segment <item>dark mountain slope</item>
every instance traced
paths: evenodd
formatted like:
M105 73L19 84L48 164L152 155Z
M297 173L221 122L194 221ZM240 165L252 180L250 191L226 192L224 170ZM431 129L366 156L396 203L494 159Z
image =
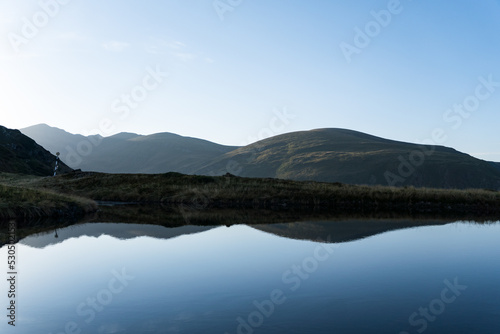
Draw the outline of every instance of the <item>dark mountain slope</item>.
M40 176L46 176L53 175L56 157L39 145L32 139L24 135L18 130L13 130L0 126L0 172L4 172L22 174L28 174ZM64 173L72 170L63 163L59 163L60 168L59 172Z

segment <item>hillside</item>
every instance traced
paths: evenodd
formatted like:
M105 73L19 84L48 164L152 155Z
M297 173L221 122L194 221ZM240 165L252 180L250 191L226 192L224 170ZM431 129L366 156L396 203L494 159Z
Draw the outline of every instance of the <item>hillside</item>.
M120 133L110 137L74 135L62 130L44 124L40 124L20 130L25 134L47 149L52 152L61 152L61 159L73 168L82 170L112 173L154 173L175 172L190 173L198 168L200 164L204 164L216 157L235 149L237 147L225 146L195 138L185 137L170 133L161 133L145 136L129 133Z
M40 176L48 176L53 175L56 157L39 145L32 139L24 135L19 130L13 130L0 126L0 172L4 172L22 174L28 174ZM72 170L63 163L59 163L59 172L65 173Z
M210 163L194 172L198 174L222 175L227 172L241 176L254 177L267 177L297 180L308 180L357 184L368 184L446 188L481 188L500 189L500 170L491 163L480 160L450 148L440 146L432 147L389 140L354 131L342 129L320 129L308 131L289 133L266 139L245 147L227 153L215 159ZM411 154L413 158L414 166L409 163ZM424 157L423 161L416 160L420 157Z

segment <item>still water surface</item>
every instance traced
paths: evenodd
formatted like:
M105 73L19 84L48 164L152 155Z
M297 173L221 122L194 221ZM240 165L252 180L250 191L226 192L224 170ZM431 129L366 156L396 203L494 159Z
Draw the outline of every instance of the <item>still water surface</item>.
M18 246L18 291L16 328L8 327L5 315L0 326L0 333L231 333L500 333L500 223L481 224L458 222L446 225L418 227L386 232L355 240L335 243L301 240L299 231L308 230L307 239L317 231L317 239L332 240L319 223L284 224L252 227L244 225L213 227L188 226L175 228L147 225L119 224L84 224L24 238ZM6 310L8 286L0 283L2 308ZM6 246L0 250L0 259L7 259Z

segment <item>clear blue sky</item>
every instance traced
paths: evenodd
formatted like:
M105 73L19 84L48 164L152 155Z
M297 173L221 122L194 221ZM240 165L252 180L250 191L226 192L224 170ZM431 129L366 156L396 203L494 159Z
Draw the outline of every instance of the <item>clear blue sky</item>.
M348 128L391 139L414 142L430 138L435 129L442 129L446 139L443 144L484 159L500 162L500 0L412 0L390 1L280 0L220 0L218 13L212 0L66 0L54 7L55 0L43 0L50 15L44 13L39 1L0 0L0 124L12 128L21 128L43 122L76 133L86 134L104 124L102 134L107 136L122 131L144 134L167 132L206 139L223 144L242 145L271 134L328 127ZM148 71L158 69L169 73L168 77L148 78ZM275 119L275 110L295 115L285 122ZM361 37L355 40L357 27L371 35L369 43ZM446 111L455 105L465 103L471 111ZM381 15L377 24L371 12L389 11L391 18ZM126 104L121 96L133 93L135 97ZM498 83L485 87L479 77ZM346 44L357 51L345 57ZM36 33L26 27L35 23Z

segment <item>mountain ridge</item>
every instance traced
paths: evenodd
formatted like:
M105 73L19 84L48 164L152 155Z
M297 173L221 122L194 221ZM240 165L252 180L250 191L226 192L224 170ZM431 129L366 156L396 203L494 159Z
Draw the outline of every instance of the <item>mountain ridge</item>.
M59 129L49 131L52 135L43 136L43 131L35 131L41 128L52 129L46 125L40 125L20 130L42 143L46 143L50 150L59 149L66 144L59 141L59 146L55 145L55 137L63 138L77 149L80 142L98 142L87 156L82 157L81 169L111 173L154 173L177 172L186 174L219 175L231 174L246 177L277 178L306 181L338 182L352 184L407 186L445 188L475 188L500 189L500 164L478 159L449 147L414 144L375 136L352 130L336 128L325 128L287 133L264 139L243 147L219 145L205 140L165 132L144 136L131 133L122 133L109 137L84 137L80 135L61 136Z
M103 137L98 135L85 137L77 134L71 134L60 129L51 127L45 124L40 124L19 130L31 137L51 152L61 151L61 159L74 169L78 169L110 173L161 173L171 171L175 172L192 173L199 162L207 161L223 153L233 150L235 147L216 144L206 140L189 137L185 137L172 133L166 132L149 135L140 135L132 133L121 133L108 137Z

